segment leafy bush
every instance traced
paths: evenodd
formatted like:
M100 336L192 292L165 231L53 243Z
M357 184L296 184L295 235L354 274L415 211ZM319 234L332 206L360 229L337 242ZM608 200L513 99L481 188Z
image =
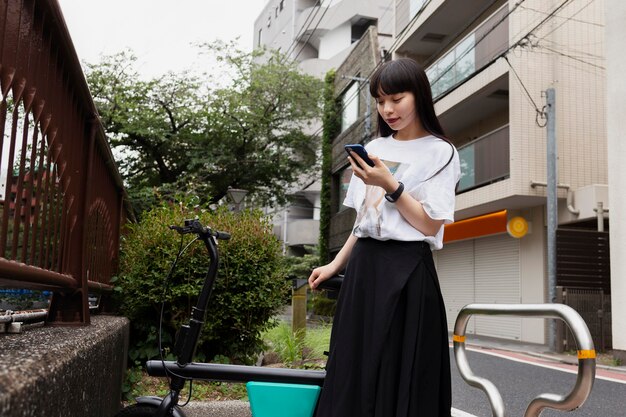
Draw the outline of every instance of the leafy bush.
M332 318L335 314L337 302L336 298L330 298L328 292L325 290L321 291L317 291L313 293L310 299L309 308L312 314L323 317Z
M119 277L117 281L121 310L132 322L130 355L132 362L141 361L155 356L156 351L148 345L156 346L155 336L162 299L166 301L163 326L164 342L172 341L179 326L187 321L201 288L208 265L208 255L204 246L199 242L192 244L180 260L166 290L165 279L180 247L180 235L168 229L168 225L181 225L185 218L198 217L202 223L214 229L231 233L231 240L219 242L220 264L197 353L199 360L211 359L218 355L227 356L231 361L248 363L262 348L261 332L271 327L270 319L283 304L283 295L288 287L284 274L279 242L272 233L272 225L258 212L246 211L235 214L222 209L214 212L186 207L165 204L143 214L140 223L130 225L122 241Z
M281 322L279 325L265 332L263 337L267 345L267 349L266 354L273 352L277 355L278 360L286 366L294 368L314 368L319 361L322 367L327 358L324 353L329 349L331 329L331 325L323 325L306 329L305 335L294 334L289 323Z

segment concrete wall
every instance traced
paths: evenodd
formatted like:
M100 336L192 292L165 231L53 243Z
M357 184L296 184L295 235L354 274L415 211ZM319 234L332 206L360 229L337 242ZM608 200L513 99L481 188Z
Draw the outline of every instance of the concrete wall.
M624 237L626 232L626 221L622 207L626 206L626 195L623 190L626 182L626 167L623 163L626 159L626 144L624 137L626 130L626 102L624 98L626 94L626 80L623 76L626 72L626 56L624 52L624 45L626 41L626 31L623 24L626 18L626 3L622 0L606 0L607 15L606 30L607 54L607 101L608 159L610 204L611 211L610 218L612 313L612 327L613 347L621 358L626 361L626 302L626 241Z
M91 319L91 326L46 327L30 329L20 334L0 334L0 417L83 417L111 417L120 409L121 387L127 354L129 324L127 318L95 315Z
M526 93L524 87L540 109L546 103L542 93L548 88L553 87L556 93L556 131L558 143L558 182L568 184L575 190L589 184L607 184L607 163L605 98L606 80L604 68L604 2L593 2L570 20L552 19L535 31L530 45L517 49L508 55L509 61L523 82L524 88L513 73L509 74L510 102L510 130L511 186L518 194L545 196L545 188L539 187L532 191L529 186L531 181L546 181L546 129L537 125L535 108ZM510 16L510 41L512 45L537 25L559 2L539 0L530 0ZM580 10L583 2L573 1L557 13L564 18L569 17ZM516 2L510 0L510 8ZM560 191L561 198L566 195Z
M545 284L547 279L546 268L546 253L544 249L546 245L546 238L544 217L545 205L528 209L521 210L516 214L525 218L529 223L529 233L520 240L520 285L521 303L544 303L547 299ZM529 342L543 344L545 343L546 319L523 318L522 323L522 340Z

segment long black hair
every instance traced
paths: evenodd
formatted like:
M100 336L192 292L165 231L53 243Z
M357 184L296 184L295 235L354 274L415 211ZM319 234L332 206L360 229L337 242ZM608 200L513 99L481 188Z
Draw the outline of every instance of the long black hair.
M423 67L414 60L409 58L400 58L382 64L370 78L369 88L372 97L377 98L382 95L391 95L406 92L411 92L415 100L416 114L425 130L432 135L446 141L453 149L452 155L446 164L428 179L437 175L450 164L454 155L454 145L447 139L435 112L430 84ZM395 132L385 121L378 112L378 136L385 137L391 135Z

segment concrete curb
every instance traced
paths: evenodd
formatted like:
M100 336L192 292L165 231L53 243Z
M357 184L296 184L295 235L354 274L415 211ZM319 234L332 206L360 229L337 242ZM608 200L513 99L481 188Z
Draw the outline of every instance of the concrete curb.
M213 402L191 402L188 406L184 407L185 414L189 417L204 417L208 416L231 417L251 417L251 414L248 401L215 401ZM475 416L458 409L452 408L452 417L475 417Z
M248 401L232 400L231 401L191 402L185 407L183 409L187 417L205 417L209 416L230 417L251 417L250 407Z

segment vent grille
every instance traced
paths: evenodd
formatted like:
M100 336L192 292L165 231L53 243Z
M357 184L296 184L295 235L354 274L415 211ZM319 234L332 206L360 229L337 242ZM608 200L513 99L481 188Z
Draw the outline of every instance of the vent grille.
M441 43L446 37L448 35L443 34L433 33L428 33L422 37L422 41L429 42L437 43Z

